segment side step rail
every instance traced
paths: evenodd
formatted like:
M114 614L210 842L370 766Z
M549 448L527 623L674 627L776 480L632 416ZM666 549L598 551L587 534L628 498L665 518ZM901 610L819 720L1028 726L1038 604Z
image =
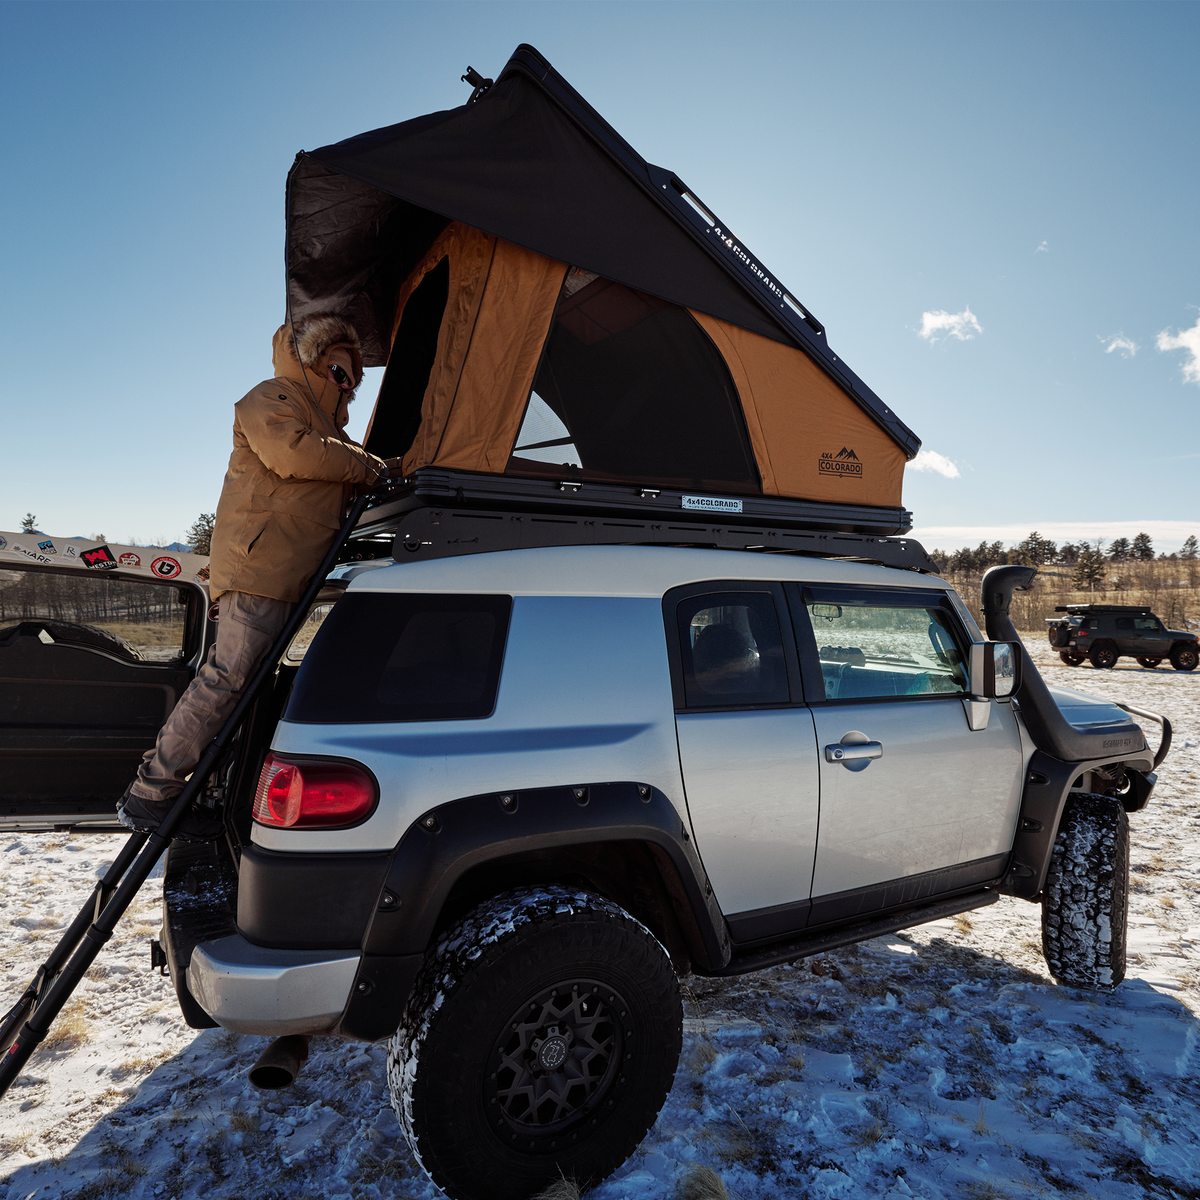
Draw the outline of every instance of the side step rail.
M107 940L170 843L172 833L206 785L209 775L247 716L260 690L273 674L281 657L300 627L326 578L375 493L366 493L355 501L339 534L308 585L299 603L221 730L205 752L189 780L154 834L133 833L17 1002L0 1024L0 1096L4 1095L16 1079Z

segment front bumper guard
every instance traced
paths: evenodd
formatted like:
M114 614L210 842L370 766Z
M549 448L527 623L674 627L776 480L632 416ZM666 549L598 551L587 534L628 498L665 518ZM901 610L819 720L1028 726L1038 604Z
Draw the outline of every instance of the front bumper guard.
M274 1037L292 1034L321 1034L334 1029L350 998L361 956L358 952L284 950L256 946L235 934L196 945L187 970L188 989L202 1009L221 1026L236 1033Z

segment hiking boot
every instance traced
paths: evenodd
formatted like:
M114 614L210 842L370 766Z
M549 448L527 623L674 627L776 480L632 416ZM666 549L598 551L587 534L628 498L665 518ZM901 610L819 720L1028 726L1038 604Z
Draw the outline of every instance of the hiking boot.
M161 802L150 801L133 792L131 784L117 802L117 817L121 824L134 831L151 834L156 831L173 804L175 797ZM208 843L218 839L223 832L224 826L222 819L214 811L202 809L193 804L176 826L172 833L173 839L196 844Z

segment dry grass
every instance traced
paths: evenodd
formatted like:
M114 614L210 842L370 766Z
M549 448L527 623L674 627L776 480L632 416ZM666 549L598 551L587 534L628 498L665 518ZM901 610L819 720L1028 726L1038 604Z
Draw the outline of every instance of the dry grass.
M230 1119L230 1128L232 1132L253 1133L258 1132L259 1124L257 1117L239 1110L232 1113Z
M710 1167L694 1164L678 1182L675 1195L677 1200L728 1200L728 1194L720 1177Z
M91 1034L90 1023L86 1017L87 1001L83 998L76 998L63 1009L48 1035L41 1045L44 1049L73 1049L90 1040Z
M966 913L957 915L953 918L953 922L958 933L965 937L970 935L974 929L974 923Z
M688 1069L698 1074L702 1072L716 1060L718 1053L711 1040L705 1035L701 1035L693 1047L688 1057L687 1064Z
M579 1200L580 1194L580 1189L573 1179L569 1179L564 1176L553 1182L535 1196L532 1200Z
M857 1149L868 1149L877 1145L889 1136L888 1131L880 1120L876 1119L869 1124L862 1127L852 1135L852 1145Z

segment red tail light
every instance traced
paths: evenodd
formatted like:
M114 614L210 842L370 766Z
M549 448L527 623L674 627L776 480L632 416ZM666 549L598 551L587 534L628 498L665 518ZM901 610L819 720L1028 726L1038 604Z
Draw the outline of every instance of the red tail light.
M253 806L253 818L263 825L292 828L335 828L354 824L364 819L374 808L378 798L377 786L373 778L364 768L343 760L292 760L269 752L262 768Z

